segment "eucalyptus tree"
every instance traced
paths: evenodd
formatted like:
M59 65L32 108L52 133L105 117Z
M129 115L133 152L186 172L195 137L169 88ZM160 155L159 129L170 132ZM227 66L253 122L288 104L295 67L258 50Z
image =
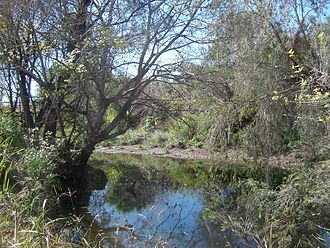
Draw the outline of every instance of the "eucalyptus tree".
M44 130L44 134L50 133L57 142L61 141L65 160L84 165L98 143L124 133L132 125L132 121L140 116L139 105L148 102L150 98L145 89L152 83L175 80L179 66L188 59L188 48L201 39L206 23L202 16L208 3L204 0L145 0L141 1L89 0L29 0L5 0L1 2L0 14L2 27L0 31L1 68L12 74L11 80L17 85L19 97L23 107L25 125L29 128L37 127ZM37 100L33 98L32 88L38 89Z

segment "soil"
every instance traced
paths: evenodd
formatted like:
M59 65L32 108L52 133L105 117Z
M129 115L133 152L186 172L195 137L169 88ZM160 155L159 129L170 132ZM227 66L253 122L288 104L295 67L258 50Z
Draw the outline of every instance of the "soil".
M294 151L288 154L284 154L273 156L269 158L261 158L255 159L246 155L245 153L239 150L230 150L223 151L211 150L204 148L190 148L186 149L174 148L170 149L155 147L157 148L149 148L143 147L136 145L130 145L126 146L99 147L96 150L96 152L107 153L116 153L131 154L150 155L174 158L184 159L199 160L218 160L227 161L233 163L238 163L236 162L245 163L254 163L258 164L262 163L272 165L270 166L280 167L288 169L299 169L303 168L304 164L302 160L298 158L297 154Z
M186 149L174 148L170 149L155 147L157 148L149 148L141 147L137 145L131 145L127 146L120 146L104 147L100 147L96 149L97 152L112 153L138 154L145 155L152 155L166 157L186 159L199 160L210 160L215 159L228 160L226 159L233 160L242 160L241 156L238 151L231 151L229 150L225 152L213 151L208 150L203 148L190 148Z

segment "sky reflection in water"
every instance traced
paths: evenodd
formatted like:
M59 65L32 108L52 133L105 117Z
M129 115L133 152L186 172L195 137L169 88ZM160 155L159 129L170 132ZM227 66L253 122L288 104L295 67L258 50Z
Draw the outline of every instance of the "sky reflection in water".
M139 211L135 209L127 212L122 212L105 200L110 184L103 190L94 191L90 197L89 204L89 212L95 217L101 228L108 230L110 235L121 240L121 244L125 246L132 245L132 247L155 247L155 245L167 242L170 247L207 247L208 232L206 226L199 218L203 207L201 190L191 189L182 189L174 191L170 189L160 189L156 194L153 203L148 205ZM119 227L118 232L115 227Z

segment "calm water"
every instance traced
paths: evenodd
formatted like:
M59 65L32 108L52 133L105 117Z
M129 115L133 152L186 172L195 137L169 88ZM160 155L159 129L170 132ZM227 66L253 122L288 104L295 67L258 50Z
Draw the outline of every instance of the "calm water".
M108 203L106 195L111 185L108 185L105 190L96 191L90 196L89 207L90 212L96 219L102 229L109 232L116 242L120 243L126 247L130 245L133 247L144 247L146 246L153 247L166 244L170 247L207 247L210 238L206 224L200 218L201 212L203 208L203 199L199 190L194 190L184 189L175 191L170 189L157 191L151 202L139 210L135 209L128 211L121 210L114 204Z
M142 156L117 154L109 155L99 155L92 160L92 165L103 170L109 181L103 190L94 190L89 197L88 210L91 215L95 219L104 239L103 243L109 247L227 247L228 241L234 247L254 247L253 243L248 246L229 230L221 231L220 227L209 224L203 220L202 215L207 199L204 190L217 180L218 171L215 175L209 167L197 162ZM219 189L219 197L225 197L226 188ZM216 185L221 185L220 178Z

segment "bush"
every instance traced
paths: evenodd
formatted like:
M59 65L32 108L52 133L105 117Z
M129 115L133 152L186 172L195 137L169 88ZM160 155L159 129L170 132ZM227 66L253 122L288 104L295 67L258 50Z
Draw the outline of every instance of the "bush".
M2 144L5 142L9 142L11 147L25 147L26 145L23 136L20 131L16 121L10 116L3 113L0 113L0 144Z
M0 179L1 177L0 208L1 212L0 219L0 247L82 247L85 231L78 238L73 230L69 236L63 234L68 225L74 226L75 230L81 230L83 225L78 218L56 218L59 208L58 201L59 195L54 189L58 188L58 181L54 172L57 154L55 148L40 142L38 148L26 141L16 125L14 120L7 116L0 114Z
M168 144L169 140L169 136L167 132L160 130L155 130L148 135L146 139L146 140L142 143L148 147L154 148L155 147L166 147Z
M140 127L140 128L128 130L125 134L119 136L112 140L109 140L103 143L104 146L115 145L135 145L142 144L144 140L145 140L149 133L143 128Z
M164 124L164 126L161 130L156 128L157 117L149 116L145 118L143 125L135 129L128 130L126 133L112 140L107 141L101 144L105 146L110 145L140 145L150 147L165 147L172 148L176 147L180 148L195 147L199 147L203 146L207 138L210 127L210 122L208 117L203 113L196 114L190 114L180 119L173 119Z
M202 113L196 114L190 114L182 118L182 120L171 120L168 131L169 139L169 146L172 147L186 148L189 147L202 147L206 140L211 126L211 122L208 116Z
M320 245L319 240L315 238L321 231L319 227L328 225L330 221L330 194L329 190L330 184L330 161L315 168L292 174L283 185L274 190L266 184L253 180L241 181L234 186L238 189L236 197L230 206L223 206L219 197L213 197L211 203L205 212L205 217L217 222L224 223L226 227L233 229L242 236L252 236L260 242L261 247L317 247Z

